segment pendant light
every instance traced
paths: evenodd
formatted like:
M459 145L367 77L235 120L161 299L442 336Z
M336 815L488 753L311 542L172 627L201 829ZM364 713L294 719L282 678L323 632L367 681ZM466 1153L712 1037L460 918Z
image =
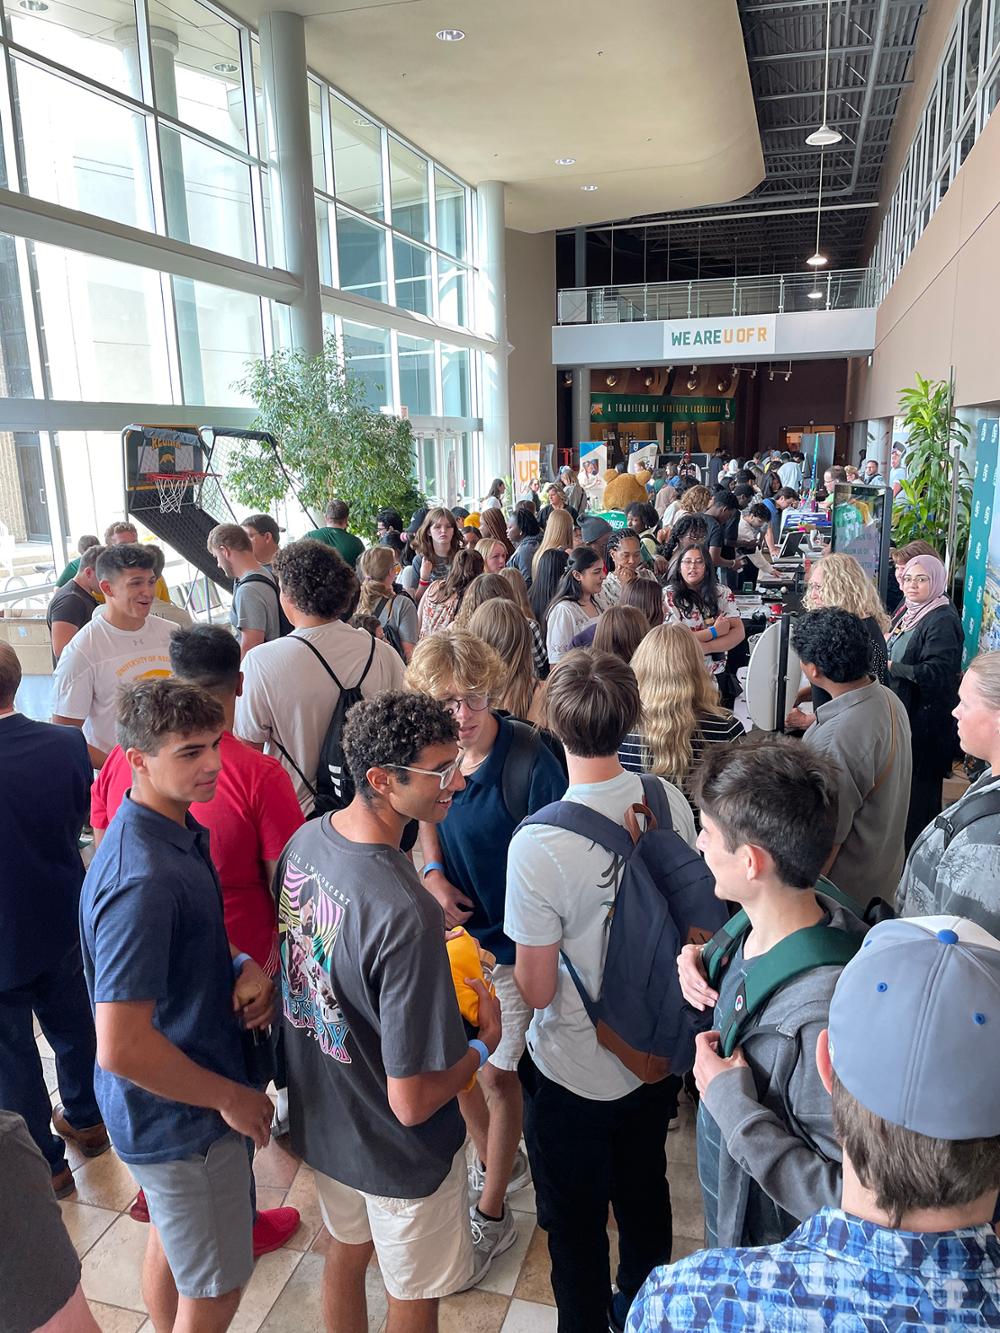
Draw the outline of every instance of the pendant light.
M807 145L820 148L828 147L839 143L843 136L839 131L830 127L827 121L829 74L831 39L832 0L827 0L827 12L822 122L820 127L808 135L805 141Z
M820 155L819 177L817 203L816 244L815 253L805 261L809 266L816 268L826 265L828 261L826 256L820 252L820 234L824 155L822 149Z

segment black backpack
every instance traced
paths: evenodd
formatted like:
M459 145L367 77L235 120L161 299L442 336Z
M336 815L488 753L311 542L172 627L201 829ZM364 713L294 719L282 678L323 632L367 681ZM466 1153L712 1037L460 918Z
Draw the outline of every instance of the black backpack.
M277 603L279 630L279 637L285 637L291 634L294 627L288 619L281 604L279 588L274 580L265 574L251 573L243 576L239 581L239 585L254 583L265 584L274 591Z
M548 749L566 775L567 767L564 749L557 738L549 732L515 718L506 711L498 710L497 714L510 726L512 733L511 742L501 774L501 794L504 806L516 826L527 816L531 776L541 749Z
M314 818L346 808L354 798L355 792L354 784L346 765L342 741L342 735L345 718L350 709L363 698L361 688L370 670L375 654L376 640L372 636L371 649L366 664L357 682L352 686L345 688L329 665L312 643L303 638L298 638L315 656L339 690L339 696L321 745L315 782L311 783L276 737L275 744L297 773L313 796L315 804L309 818Z
M387 597L383 597L373 609L372 613L381 625L384 639L392 646L405 663L406 659L401 638L397 626L391 622L391 606ZM388 605L390 610L383 620L383 612Z
M1000 789L992 789L964 798L952 812L950 816L943 814L937 816L934 821L935 827L943 831L944 838L942 852L946 851L955 836L973 823L985 818L996 818L1000 813Z

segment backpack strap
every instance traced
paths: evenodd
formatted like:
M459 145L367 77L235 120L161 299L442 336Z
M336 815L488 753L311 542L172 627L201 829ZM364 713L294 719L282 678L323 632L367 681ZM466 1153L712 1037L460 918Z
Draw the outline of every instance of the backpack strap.
M373 609L372 613L377 620L384 626L390 617L386 616L386 621L382 621L382 613L389 601L389 597L383 597Z
M723 1056L727 1059L739 1042L751 1018L774 994L799 975L823 966L844 966L859 951L863 937L820 923L794 932L774 946L751 967L737 989L732 1011L720 1024L720 1044Z
M942 814L936 817L934 826L944 832L944 845L943 850L947 850L954 837L972 824L981 819L1000 816L1000 787L975 794L960 801L950 815Z
M542 742L535 728L511 717L505 717L505 721L512 731L511 741L503 766L501 777L501 794L505 808L516 825L520 824L528 813L528 802L531 776L541 750Z

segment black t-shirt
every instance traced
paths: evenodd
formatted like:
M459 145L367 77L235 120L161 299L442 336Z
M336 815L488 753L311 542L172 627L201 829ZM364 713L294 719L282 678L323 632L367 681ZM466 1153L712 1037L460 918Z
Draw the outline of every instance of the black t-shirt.
M54 621L71 622L78 630L90 622L97 605L95 599L72 579L53 595L46 612L46 621L50 631Z

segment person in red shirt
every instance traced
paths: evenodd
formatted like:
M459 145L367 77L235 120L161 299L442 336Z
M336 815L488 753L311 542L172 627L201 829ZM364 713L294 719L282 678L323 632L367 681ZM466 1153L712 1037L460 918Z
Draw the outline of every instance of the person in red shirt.
M238 739L232 732L236 700L242 685L239 643L222 626L200 625L174 633L168 650L174 675L211 693L224 708L225 726L220 744L222 768L212 800L194 805L192 815L209 831L211 856L220 880L226 930L230 943L255 961L274 979L279 969L275 907L271 885L276 864L288 840L304 821L294 787L280 763ZM131 769L120 746L113 748L92 786L91 821L97 846L132 783ZM293 1208L254 1211L254 1257L281 1247L299 1226L299 1213ZM149 1220L141 1192L131 1213L138 1220Z

